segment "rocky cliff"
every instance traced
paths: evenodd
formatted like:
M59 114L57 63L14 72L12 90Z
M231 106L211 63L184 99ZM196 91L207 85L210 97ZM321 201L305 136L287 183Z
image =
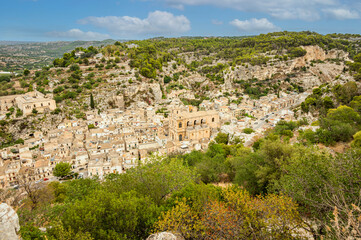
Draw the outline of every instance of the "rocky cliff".
M254 78L256 78L260 80L271 79L276 76L285 78L286 76L291 74L295 75L294 80L302 84L305 88L310 88L335 80L336 76L342 75L345 66L344 61L350 61L348 53L340 50L332 50L327 52L318 46L305 46L304 48L307 52L305 56L285 61L279 61L275 60L271 61L266 65L257 65L253 66L248 64L236 67L233 71L229 71L225 76L225 82L224 87L227 89L232 89L232 80L248 80ZM346 72L344 77L345 79L349 77ZM339 59L339 62L335 61L327 61L330 60L334 60Z

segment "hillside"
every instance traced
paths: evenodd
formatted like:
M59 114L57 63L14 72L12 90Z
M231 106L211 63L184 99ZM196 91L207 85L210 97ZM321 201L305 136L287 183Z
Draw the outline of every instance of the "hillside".
M173 98L179 98L183 103L198 106L203 100L212 100L224 96L237 104L247 95L253 100L269 94L279 95L280 92L300 94L320 85L329 85L342 84L353 79L353 74L348 69L347 64L359 49L359 41L348 41L346 36L324 36L314 33L291 33L283 32L242 39L232 38L211 38L153 39L124 44L120 43L100 48L78 48L53 61L54 67L44 67L40 70L33 70L24 76L14 77L1 87L0 95L19 94L35 89L55 99L63 117L57 119L83 119L86 111L90 109L90 93L93 93L99 111L117 107L136 108L140 103L162 109ZM38 125L39 130L45 127L50 130L54 125Z
M322 35L312 32L279 32L249 37L179 38L160 38L111 44L104 46L77 47L52 59L52 65L36 69L25 69L17 76L1 76L0 97L0 156L0 182L4 187L0 194L0 198L17 209L21 227L20 233L23 239L144 239L152 233L167 231L176 233L187 239L350 239L360 238L361 126L361 43L359 35L341 34Z

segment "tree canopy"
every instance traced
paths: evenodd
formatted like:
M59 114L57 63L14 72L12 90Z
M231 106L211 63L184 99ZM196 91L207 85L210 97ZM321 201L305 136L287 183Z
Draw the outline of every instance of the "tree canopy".
M69 163L61 162L57 164L54 169L53 174L54 176L59 177L64 177L70 174L71 170L71 165Z

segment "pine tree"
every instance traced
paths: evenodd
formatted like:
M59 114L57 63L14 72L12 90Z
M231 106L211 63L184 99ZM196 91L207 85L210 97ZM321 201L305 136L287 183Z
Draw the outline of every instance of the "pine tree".
M95 107L95 105L93 96L91 93L90 98L90 106L93 110Z

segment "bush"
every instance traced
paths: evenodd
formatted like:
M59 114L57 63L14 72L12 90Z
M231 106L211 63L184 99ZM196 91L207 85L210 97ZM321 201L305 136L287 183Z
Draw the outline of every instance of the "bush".
M62 96L58 95L56 95L55 94L54 99L56 102L56 103L60 103L63 99Z
M62 92L63 90L64 92L64 88L61 86L56 87L53 91L54 94L57 94Z
M28 76L30 73L31 72L27 69L23 69L25 70L23 72L24 76Z
M244 130L243 128L243 133L248 134L252 134L250 133L256 132L251 128L245 128Z
M220 132L220 134L219 132L215 138L215 141L219 144L221 144L222 143L227 145L229 140L229 135L225 133Z
M288 122L282 120L278 122L274 129L274 133L278 135L290 137L293 137L293 130L297 128L297 123L292 121Z
M52 114L57 114L61 113L61 109L59 108L55 108L57 109L53 109L55 110L50 113Z
M23 116L23 111L18 108L16 110L16 117L20 117Z
M172 79L172 78L168 76L164 76L164 84L165 84L169 83Z
M292 57L301 57L306 55L307 51L300 47L295 47L297 48L292 48L292 49L288 51L288 55Z
M74 72L75 71L81 70L80 69L80 68L78 64L73 64L70 66L70 70Z
M352 140L351 145L352 147L361 148L361 131L357 132L354 136L353 134L353 142Z
M23 240L45 240L45 233L44 233L38 228L32 224L28 223L26 225L22 226L21 226L20 230L20 234Z
M212 197L197 204L193 202L199 202L197 195L189 200L184 197L179 199L171 209L163 213L158 221L155 225L156 231L178 232L187 239L250 239L250 236L255 239L298 239L297 232L290 229L295 229L302 226L302 222L300 216L297 210L297 205L288 197L282 195L278 196L272 194L265 197L252 197L248 192L236 187L221 189L222 200ZM203 194L205 190L199 193Z
M10 82L11 78L10 75L0 75L0 83L3 82Z

